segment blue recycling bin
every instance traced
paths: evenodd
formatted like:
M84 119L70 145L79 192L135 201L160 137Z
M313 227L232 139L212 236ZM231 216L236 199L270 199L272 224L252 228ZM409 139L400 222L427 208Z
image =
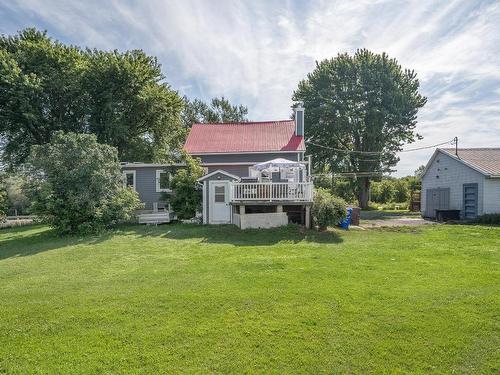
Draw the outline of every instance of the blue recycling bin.
M345 218L339 223L339 227L340 227L347 230L349 227L351 219L352 212L352 208L347 208L347 214Z

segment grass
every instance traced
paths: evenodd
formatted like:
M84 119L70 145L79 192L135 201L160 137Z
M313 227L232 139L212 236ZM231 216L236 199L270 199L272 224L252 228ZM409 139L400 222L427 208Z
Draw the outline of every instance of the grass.
M232 227L208 227L184 225L168 225L156 227L129 226L95 237L59 237L43 226L0 230L0 373L73 373L266 373L499 373L499 267L500 227L464 226L459 225L325 233L301 232L295 227L275 230L242 232Z

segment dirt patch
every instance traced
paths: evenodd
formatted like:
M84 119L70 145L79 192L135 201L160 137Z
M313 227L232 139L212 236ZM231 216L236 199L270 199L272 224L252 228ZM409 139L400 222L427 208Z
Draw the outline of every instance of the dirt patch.
M420 217L396 217L392 218L388 218L375 220L361 220L360 226L364 228L392 227L415 226L432 225L436 225L437 223L432 221L426 220Z

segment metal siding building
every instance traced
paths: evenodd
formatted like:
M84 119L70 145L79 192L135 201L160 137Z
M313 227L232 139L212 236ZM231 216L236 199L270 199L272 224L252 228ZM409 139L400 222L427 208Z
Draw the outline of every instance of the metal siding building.
M428 217L434 217L436 208L456 210L460 210L460 216L470 218L488 213L500 213L500 149L458 149L458 157L452 149L437 149L426 167L422 180L421 206L422 215Z

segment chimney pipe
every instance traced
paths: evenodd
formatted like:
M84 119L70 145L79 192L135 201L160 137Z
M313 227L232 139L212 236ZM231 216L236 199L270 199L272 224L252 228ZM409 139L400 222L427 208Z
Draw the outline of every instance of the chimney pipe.
M303 103L301 102L300 101L294 109L295 119L295 135L300 136L304 136L304 110Z

